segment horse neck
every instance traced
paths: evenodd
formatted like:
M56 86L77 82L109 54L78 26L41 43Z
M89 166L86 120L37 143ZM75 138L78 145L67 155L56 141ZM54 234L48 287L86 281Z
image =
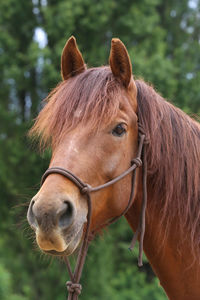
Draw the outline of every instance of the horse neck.
M164 226L159 226L158 217L159 215L158 210L148 210L147 206L146 224L146 228L144 242L144 251L155 273L158 277L162 286L170 299L175 300L198 300L200 296L200 287L199 283L200 279L200 266L199 262L193 261L191 254L191 249L186 238L181 244L181 248L177 246L181 235L179 228L176 223L176 220L170 221L169 227L167 235ZM139 217L141 208L141 193L139 192L135 200L133 205L126 214L126 219L133 230L135 232L139 221ZM148 201L151 201L151 195L148 193ZM138 190L142 192L142 189Z

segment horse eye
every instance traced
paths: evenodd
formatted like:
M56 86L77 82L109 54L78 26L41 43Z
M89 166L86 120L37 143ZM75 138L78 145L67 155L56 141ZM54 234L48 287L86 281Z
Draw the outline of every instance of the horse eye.
M126 129L125 124L121 123L119 124L112 130L112 134L115 136L120 137L126 133Z

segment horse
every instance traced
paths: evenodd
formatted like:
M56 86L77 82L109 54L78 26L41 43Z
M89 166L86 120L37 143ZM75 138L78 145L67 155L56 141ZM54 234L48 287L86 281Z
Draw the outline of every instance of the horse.
M147 181L147 191L146 226L144 238L144 251L168 298L174 300L200 300L200 257L199 253L200 231L200 124L166 100L150 85L141 80L135 80L132 71L132 65L125 45L118 38L112 39L109 61L109 66L87 68L73 35L66 43L61 56L61 68L62 82L50 93L45 101L46 104L40 112L30 132L31 136L40 137L41 147L51 147L52 155L49 167L69 170L84 182L93 187L105 184L128 169L133 158L137 157L139 132L138 121L142 126L146 139ZM60 256L69 256L76 250L83 238L87 221L88 205L85 196L71 179L56 173L51 173L45 179L40 189L30 202L28 213L28 222L35 232L37 244L42 251L48 254ZM134 196L129 208L125 211L131 190L132 177L130 173L117 182L91 194L92 205L90 231L95 235L114 218L125 212L125 217L134 233L137 229L141 212L143 188L142 177L142 167L136 169Z

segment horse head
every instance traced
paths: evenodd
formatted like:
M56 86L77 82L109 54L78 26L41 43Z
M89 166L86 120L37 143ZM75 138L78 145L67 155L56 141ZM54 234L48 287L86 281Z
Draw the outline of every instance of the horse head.
M118 39L112 40L109 62L109 66L87 69L82 56L77 46L75 38L71 37L67 42L64 48L61 59L61 71L63 82L50 94L46 105L40 113L32 130L32 134L38 133L44 141L50 141L52 152L52 156L49 167L59 167L69 170L84 182L93 187L106 183L114 178L130 167L131 160L136 157L138 146L137 89L132 74L132 65L127 51L123 43ZM88 207L85 197L71 180L58 174L50 174L46 179L38 192L31 201L28 212L28 222L35 231L37 243L44 252L57 255L69 255L75 251L81 241L87 219ZM98 232L108 221L122 213L127 205L131 188L131 174L116 183L92 194L92 213L90 230L94 233Z

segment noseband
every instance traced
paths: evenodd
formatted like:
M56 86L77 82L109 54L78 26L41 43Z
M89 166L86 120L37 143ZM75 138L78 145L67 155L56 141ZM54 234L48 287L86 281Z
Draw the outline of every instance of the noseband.
M147 193L146 180L147 174L146 151L146 143L145 134L141 126L138 124L139 141L137 157L131 161L131 167L115 178L103 184L96 187L91 187L89 184L85 183L73 173L63 168L59 167L54 167L47 169L42 177L41 182L41 186L47 177L51 174L59 174L65 177L74 183L78 187L80 191L87 199L88 209L86 230L84 236L78 256L74 272L72 270L68 259L65 255L64 258L68 271L71 280L66 283L68 291L68 300L77 300L82 288L81 284L79 283L81 276L89 244L93 237L95 233L90 232L90 228L92 212L92 207L91 194L112 185L120 180L130 173L132 173L131 186L131 190L130 195L127 206L122 213L101 226L109 225L114 222L122 216L126 214L133 202L134 196L136 177L136 169L142 165L143 197L142 201L142 205L139 224L137 229L134 235L129 249L132 250L134 246L139 235L139 250L138 265L142 267L142 262L143 242L145 230L145 213L147 201Z

